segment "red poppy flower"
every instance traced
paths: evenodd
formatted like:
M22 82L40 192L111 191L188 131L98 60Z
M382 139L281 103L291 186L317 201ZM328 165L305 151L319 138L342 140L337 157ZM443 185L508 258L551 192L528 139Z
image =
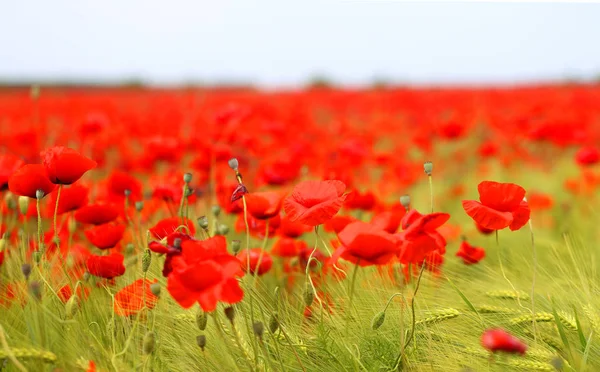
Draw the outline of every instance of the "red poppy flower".
M87 204L88 200L88 196L89 190L87 187L79 185L74 185L67 188L63 188L61 191L60 198L58 204L57 214L61 214L70 212L78 209L82 207ZM51 205L54 206L56 205L56 199L59 193L53 193L51 199Z
M269 253L259 248L249 249L249 255L247 250L243 250L236 256L240 262L241 268L246 271L248 264L248 256L249 258L250 274L261 276L268 272L271 268L273 263L273 259Z
M307 243L301 240L298 240L284 236L277 240L274 244L271 251L273 255L281 257L296 257L299 253L307 248Z
M60 300L64 303L65 303L71 298L73 294L73 290L69 284L62 286L58 291L57 294ZM77 290L77 296L81 299L87 299L90 293L90 289L78 285Z
M161 219L156 225L149 229L152 235L157 239L161 240L165 237L175 232L177 228L183 225L188 227L189 231L189 235L194 235L196 231L193 223L190 219L186 218L174 217ZM187 233L187 229L183 228L179 230Z
M24 161L21 158L11 154L5 153L0 155L0 191L4 190L8 188L8 181L11 175L16 171L22 166L24 165Z
M119 211L114 205L110 204L92 204L79 208L74 214L75 220L81 223L88 224L99 225L114 221L119 215Z
M501 183L490 181L484 181L479 184L478 188L481 203L473 200L465 200L462 202L464 210L477 223L486 229L499 230L508 227L512 230L517 230L524 226L528 221L530 216L530 210L526 201L524 201L525 191L522 187L511 183Z
M241 301L244 294L236 278L242 275L238 259L230 255L227 251L225 238L221 235L201 241L183 241L181 255L174 257L172 261L173 269L168 277L167 288L173 298L184 308L189 308L198 302L204 311L209 312L215 309L219 301L231 304Z
M510 353L526 354L527 345L519 339L502 329L491 329L486 331L482 334L481 341L484 348L494 353L500 351Z
M372 225L361 221L357 221L347 225L338 235L341 245L336 251L332 257L334 262L340 257L355 264L362 266L377 265L382 265L388 263L399 252L398 240L393 235L383 231Z
M44 166L39 164L29 164L23 166L13 173L8 180L8 184L10 191L17 195L24 196L35 199L37 190L43 190L44 196L52 192L56 186L51 182L46 173Z
M138 201L142 199L142 183L130 174L122 171L116 170L111 173L107 180L107 185L110 196L115 198L118 200L125 198L125 193L129 192L130 194L128 198L132 201Z
M492 229L488 229L480 225L475 221L474 222L477 229L481 234L486 235L492 234L495 230Z
M361 194L359 191L354 191L349 194L346 201L344 205L345 208L361 210L366 211L370 211L376 206L377 202L375 195L371 191L367 191Z
M405 214L405 209L400 210L385 211L374 215L370 223L380 229L392 234L396 233Z
M120 241L123 237L125 230L125 225L119 224L114 224L109 223L105 224L99 225L85 230L84 232L87 239L96 247L100 249L110 249L115 247Z
M551 196L540 192L532 192L528 194L527 200L528 204L531 210L547 210L553 207L554 202Z
M166 258L163 267L162 273L164 277L168 276L172 270L172 259L177 256L181 254L181 244L186 241L190 240L194 240L192 236L179 232L173 232L166 237L166 242L164 242L165 237L160 242L156 241L150 242L148 245L149 249L154 252L160 254L166 254ZM176 246L176 239L179 239L179 244L180 245ZM162 242L167 243L162 245Z
M414 209L405 215L402 225L405 230L395 236L401 240L401 248L399 256L401 264L421 264L432 252L436 251L441 254L445 254L446 241L443 237L437 230L440 227L449 219L450 215L446 213L435 213L422 215Z
M470 245L466 240L461 243L459 250L458 250L455 256L461 257L464 263L468 265L477 263L485 257L485 249L477 247Z
M330 219L336 214L342 206L346 198L344 192L346 187L343 182L336 180L316 181L311 180L301 182L294 187L292 194L285 199L283 207L290 220L294 222L296 221L311 226L317 226L322 224Z
M4 251L0 251L0 267L1 267L4 261L5 256L5 252Z
M153 294L150 287L152 283L157 283L156 278L152 281L148 279L139 279L124 287L115 294L114 301L114 309L115 313L121 316L128 316L135 315L145 308L149 309L153 309L158 301L158 297Z
M281 219L279 232L281 236L285 236L291 238L297 238L301 236L305 233L310 231L310 227L300 223L290 221L287 216L283 216Z
M87 258L86 265L89 273L95 276L110 279L123 275L125 273L124 256L119 253L112 253L109 255L103 256L91 255Z
M248 211L254 218L261 219L269 219L279 214L285 194L280 191L269 191L265 192L250 193L245 196Z
M338 234L350 223L358 221L355 217L346 215L336 215L324 223L324 230L328 232L334 232Z
M595 164L600 161L600 150L595 147L584 147L579 149L575 155L575 159L578 164L582 166L587 166Z
M46 150L41 153L43 164L51 181L56 184L70 185L80 179L86 172L98 166L96 162L82 155L73 149L61 146L55 146Z
M267 230L267 220L263 220L255 219L252 215L248 215L247 220L250 233L251 236L263 239ZM277 215L269 220L268 229L268 236L274 236L278 229L280 225L281 219L280 215ZM235 227L236 232L245 232L246 226L243 214L239 214L236 220Z

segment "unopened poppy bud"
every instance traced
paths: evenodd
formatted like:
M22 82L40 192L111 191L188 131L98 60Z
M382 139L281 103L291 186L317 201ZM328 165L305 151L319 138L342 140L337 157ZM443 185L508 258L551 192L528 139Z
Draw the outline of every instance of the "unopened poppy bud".
M428 161L424 163L424 172L429 176L433 175L432 174L433 167L433 163L430 161Z
M235 255L237 255L239 252L241 248L241 241L239 240L233 240L231 241L232 253Z
M405 194L400 197L400 202L403 207L407 210L409 209L411 200L410 201L410 196Z
M137 201L135 204L135 208L137 212L141 212L143 210L144 206L144 202L142 201Z
M76 313L79 307L80 303L79 297L76 295L72 295L67 302L65 306L65 314L67 319L72 319Z
M200 335L196 337L197 344L201 349L203 352L206 345L206 336L204 335Z
M188 172L183 175L183 179L185 183L190 183L192 180L192 174Z
M180 238L175 238L173 241L173 246L178 249L181 249L182 241L182 239Z
M159 283L152 283L150 286L151 293L158 297L160 296L161 292L161 288Z
M32 100L36 100L39 98L41 91L40 86L38 85L32 85L30 89L30 97Z
M206 216L202 216L197 219L197 224L198 222L199 227L205 230L208 228L209 224L208 218Z
M304 295L304 302L306 307L308 307L313 303L315 296L314 291L311 285L307 283Z
M7 208L12 211L13 209L14 211L17 207L17 202L13 199L11 198L7 198L6 201Z
M142 259L142 269L144 273L147 272L151 264L152 258L151 253L149 249L146 249L144 252Z
M125 253L128 255L132 254L134 250L135 247L133 243L128 243L125 248Z
M40 299L41 301L42 294L41 285L39 281L31 281L29 285L29 290L32 296L39 301Z
M155 333L151 331L146 333L143 339L143 353L146 354L150 354L154 351L155 345Z
M35 263L38 264L40 263L42 257L42 253L39 250L32 253L32 258ZM43 247L38 247L41 248Z
M264 333L264 325L262 322L258 321L253 323L253 329L254 333L258 338L262 338L262 337Z
M200 309L197 313L196 316L196 322L199 329L199 330L204 331L206 328L208 319L207 315L204 311Z
M372 319L371 326L372 329L375 330L379 329L384 322L385 318L385 312L383 311L379 313Z
M83 279L84 282L87 282L91 276L89 272L86 271L83 275L82 279Z
M125 189L124 192L125 197L129 197L131 194L131 190L129 189Z
M41 199L45 196L45 194L43 190L39 189L37 190L36 191L36 199L40 200Z
M235 315L235 311L233 307L231 306L224 308L224 312L228 320L232 323L233 323Z
M269 321L269 330L271 333L275 333L279 327L279 322L278 315L277 313L273 313L270 318Z
M237 159L238 158L231 158L228 162L229 167L233 170L237 172L239 168L239 163Z
M18 198L18 202L19 210L22 215L26 215L28 211L29 203L29 198L24 196L19 196Z
M77 222L75 219L71 218L68 222L68 230L70 234L76 233L75 232L77 228Z
M217 228L217 234L220 235L227 235L229 231L229 227L227 225L223 224L219 224Z
M21 267L21 271L24 276L27 281L31 273L32 269L31 265L28 263L24 263Z
M211 209L212 215L215 217L219 217L219 216L221 212L221 207L218 205L213 205Z

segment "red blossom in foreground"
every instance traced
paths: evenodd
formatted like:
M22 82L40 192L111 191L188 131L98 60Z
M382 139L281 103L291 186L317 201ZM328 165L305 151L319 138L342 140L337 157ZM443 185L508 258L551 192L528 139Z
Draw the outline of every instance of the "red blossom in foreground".
M181 226L186 226L188 229L183 228L185 227L180 228L179 231L188 233L188 230L189 229L189 235L194 235L196 231L194 224L190 219L186 218L174 217L166 218L161 220L157 223L151 228L149 230L155 238L160 240L169 235L173 233Z
M463 262L468 265L471 264L475 264L482 260L485 256L485 249L481 248L470 245L467 241L463 241L460 246L459 250L457 251L456 256L462 258Z
M340 210L346 198L344 194L346 187L343 182L336 180L316 181L311 180L301 182L294 187L292 194L285 199L283 207L287 216L292 222L296 221L311 226L318 226L328 221Z
M36 199L36 194L38 190L43 191L44 196L50 194L56 187L48 177L44 166L39 164L29 164L21 167L11 175L8 181L8 186L11 192L17 195L24 196L31 198Z
M58 204L57 214L59 215L73 211L77 210L87 204L88 200L89 189L87 187L79 185L74 185L70 187L66 187L61 190L60 198ZM55 206L58 193L53 193L51 197L51 205Z
M124 265L124 256L119 253L112 253L106 256L91 255L87 258L86 265L89 273L95 276L110 279L123 275L126 269Z
M434 213L422 215L417 211L413 209L403 217L402 227L405 229L400 233L395 235L401 240L401 249L399 255L400 262L404 264L420 264L435 251L442 255L445 253L446 241L442 235L436 230L449 220L450 215L446 213Z
M148 279L139 279L119 290L115 295L114 300L114 309L115 313L121 316L128 316L135 315L143 309L146 308L150 310L154 308L159 298L153 294L150 287L152 283L157 283L156 278L152 281Z
M23 166L24 162L20 157L7 153L3 153L5 154L0 154L0 192L8 188L8 181L11 175L16 171L22 166Z
M84 231L84 233L89 242L99 249L110 249L115 247L120 241L123 237L125 230L125 225L108 223L96 226L88 229Z
M349 223L338 235L341 244L332 257L333 263L339 257L358 265L362 266L377 265L383 265L388 263L398 254L399 250L398 240L395 236L367 223L360 221Z
M43 160L43 164L52 183L57 184L68 185L73 183L80 179L86 172L96 167L97 163L81 154L73 149L61 146L54 146L42 152L41 156Z
M478 224L485 229L496 230L500 230L508 227L513 231L521 228L529 221L530 211L528 204L524 199L525 195L525 191L521 186L510 183L500 183L492 181L483 181L478 185L478 189L480 196L480 202L472 200L465 200L462 202L464 210Z
M482 334L481 341L483 347L492 352L495 353L499 351L510 353L526 354L525 353L527 349L527 345L514 336L502 329L491 329L486 331Z
M152 251L159 254L166 254L165 262L164 263L162 273L164 277L168 277L172 270L172 259L177 256L181 255L181 244L186 241L191 240L195 240L191 236L179 232L175 232L166 236L166 242L164 242L165 237L161 242L153 241L148 244L148 248Z
M273 260L270 254L266 252L259 248L256 248L248 250L243 250L236 256L240 262L241 268L245 271L247 271L248 263L249 261L249 269L251 274L261 276L267 273L271 268L273 264Z
M255 219L268 219L276 216L279 214L285 194L280 191L270 191L266 192L249 193L245 196L248 211Z

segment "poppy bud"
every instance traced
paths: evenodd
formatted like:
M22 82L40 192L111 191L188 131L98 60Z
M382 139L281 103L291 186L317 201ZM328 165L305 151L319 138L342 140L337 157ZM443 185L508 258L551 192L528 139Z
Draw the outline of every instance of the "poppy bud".
M143 210L144 206L144 202L142 201L137 201L135 204L135 208L137 212L141 212Z
M42 256L41 252L39 250L32 253L32 255L33 261L38 264L40 263ZM42 244L42 247L38 247L41 248L44 246Z
M39 281L31 281L29 285L29 290L32 296L39 301L41 300L42 294L42 290L41 285Z
M18 198L18 202L19 210L22 215L26 215L28 210L29 204L29 198L24 196L19 196Z
M209 224L208 218L206 216L202 216L197 219L197 224L198 222L199 227L205 230L208 228Z
M233 240L231 241L232 253L235 255L237 255L239 252L241 248L241 241L239 240Z
M5 198L6 204L8 209L11 210L15 210L17 207L17 203L14 199L10 198Z
M194 193L194 189L190 188L186 188L185 193L185 197L189 197L190 196Z
M128 255L132 254L134 250L135 247L133 243L128 243L125 248L125 253Z
M180 238L175 238L173 241L173 246L178 249L181 249L182 241L182 239Z
M41 91L40 86L38 85L32 85L30 89L30 97L32 100L36 100L39 98Z
M129 197L131 194L131 190L129 189L125 189L124 191L124 195L125 197Z
M221 207L218 205L214 205L213 207L212 205L211 211L214 217L219 217L219 216L221 212Z
M279 322L278 315L277 313L273 313L270 318L269 321L269 330L271 333L275 333L279 327Z
M200 335L196 337L197 344L201 349L203 352L206 345L206 336L204 335Z
M68 230L70 234L76 233L75 232L77 228L77 222L74 218L70 218L68 222Z
M262 337L264 333L264 325L262 322L258 321L253 323L253 329L254 333L258 338L262 338Z
M79 297L75 294L70 297L65 306L65 310L66 318L68 319L72 319L76 313L79 307L80 303Z
M403 207L407 210L409 209L410 205L410 196L406 194L400 197L400 202Z
M155 345L155 336L154 332L151 331L146 333L143 339L143 350L144 354L150 354L154 351Z
M41 199L45 196L45 194L43 190L39 189L37 190L36 191L36 199L40 200Z
M379 313L372 319L371 326L373 330L376 330L381 327L381 326L384 322L385 318L385 312L383 311Z
M83 275L82 279L83 279L84 282L87 282L89 280L90 276L91 276L89 272L86 271Z
M21 267L21 271L24 276L27 281L32 271L31 265L28 263L24 263Z
M217 234L220 235L227 235L229 231L229 227L227 225L223 224L219 224L217 228Z
M161 288L159 283L152 283L150 286L151 293L158 297L159 297L161 292Z
M149 249L146 249L143 255L142 260L142 269L144 273L147 272L150 266L152 258L151 254Z
M304 296L304 302L306 307L308 307L313 303L315 296L312 286L308 283L307 282Z
M183 175L183 179L186 184L191 182L192 180L192 174L188 172Z
M207 315L204 311L200 309L197 313L196 316L196 322L199 329L199 330L204 331L206 328L208 319Z
M433 167L433 163L430 161L428 161L424 163L424 172L429 176L433 175L432 174Z
M235 315L235 311L233 307L231 306L224 308L224 312L228 320L232 323L233 323Z
M229 167L233 170L237 172L239 168L239 163L237 159L238 158L231 158L228 162Z

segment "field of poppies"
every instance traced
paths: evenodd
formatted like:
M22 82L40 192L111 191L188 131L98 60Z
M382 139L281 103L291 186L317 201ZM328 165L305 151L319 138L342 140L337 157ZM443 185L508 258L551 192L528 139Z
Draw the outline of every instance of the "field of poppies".
M11 371L591 371L600 370L600 284L598 192L600 175L600 85L557 85L487 88L310 88L294 91L264 91L252 89L43 88L0 90L0 369Z

